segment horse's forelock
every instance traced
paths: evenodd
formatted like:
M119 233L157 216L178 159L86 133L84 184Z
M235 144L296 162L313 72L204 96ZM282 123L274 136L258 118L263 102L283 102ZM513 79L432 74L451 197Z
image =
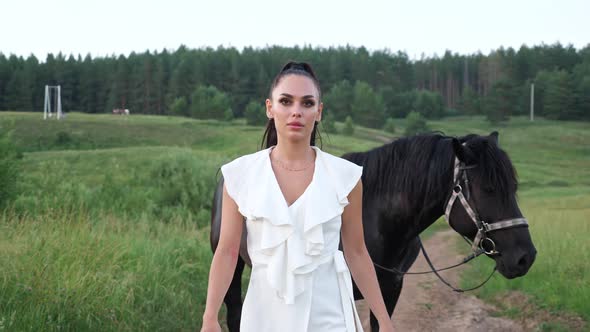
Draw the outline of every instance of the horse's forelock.
M474 153L477 159L476 163L479 170L476 172L481 178L481 182L482 186L490 188L497 192L501 193L504 198L508 199L510 194L516 192L518 184L517 175L516 171L511 161L506 152L499 147L496 143L486 137L478 137L477 139L469 142L468 145Z

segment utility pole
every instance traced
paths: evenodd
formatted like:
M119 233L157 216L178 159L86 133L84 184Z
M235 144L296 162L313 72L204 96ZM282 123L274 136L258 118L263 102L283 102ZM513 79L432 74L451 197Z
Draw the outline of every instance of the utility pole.
M534 83L531 83L531 89L530 106L530 120L531 122L534 121Z

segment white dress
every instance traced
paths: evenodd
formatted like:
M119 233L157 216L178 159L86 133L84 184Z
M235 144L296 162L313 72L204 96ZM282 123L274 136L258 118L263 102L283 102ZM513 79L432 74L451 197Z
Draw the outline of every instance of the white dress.
M363 331L354 303L351 276L342 252L338 248L340 239L341 215L348 202L347 196L361 177L362 167L346 160L327 153L314 146L316 153L314 174L311 182L302 195L289 207L286 202L273 172L269 155L273 147L240 157L221 167L228 193L237 204L240 212L246 219L248 252L252 262L250 281L243 306L240 327L242 332L324 332Z

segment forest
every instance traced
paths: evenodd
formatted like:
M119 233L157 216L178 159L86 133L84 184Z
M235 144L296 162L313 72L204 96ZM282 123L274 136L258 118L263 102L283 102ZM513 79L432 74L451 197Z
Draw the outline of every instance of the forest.
M500 47L486 55L481 53L462 55L448 51L443 55L411 60L406 53L386 50L370 51L363 47L344 46L332 48L271 46L264 48L247 47L241 50L226 47L192 49L182 46L173 51L167 50L101 57L47 54L46 59L0 54L0 110L19 111L43 111L45 85L60 85L63 110L90 113L109 113L116 108L128 108L134 114L179 115L202 119L229 119L251 115L250 123L265 121L256 110L262 106L273 78L285 62L292 60L311 63L320 81L327 120L342 121L349 116L360 125L380 129L389 118L404 118L413 110L428 119L457 115L484 115L493 123L508 121L512 115L526 115L530 113L531 84L534 83L534 115L556 120L590 120L590 45L580 49L557 43L552 45L522 46L518 49Z

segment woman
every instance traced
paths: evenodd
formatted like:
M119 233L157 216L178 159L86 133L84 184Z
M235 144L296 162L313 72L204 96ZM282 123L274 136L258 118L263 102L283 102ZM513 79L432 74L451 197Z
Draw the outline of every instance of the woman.
M266 149L236 159L222 166L224 182L220 239L211 264L206 305L201 332L221 331L217 318L221 303L231 281L237 260L244 217L248 235L248 254L253 262L247 294L243 304L240 328L242 332L259 331L363 331L354 304L351 274L370 308L378 319L381 331L392 331L393 329L380 292L373 265L364 243L362 223L362 167L322 151L314 145L317 127L322 115L321 90L316 76L308 64L290 62L275 76L266 105L266 114L269 120L265 134ZM338 249L341 234L343 253Z

